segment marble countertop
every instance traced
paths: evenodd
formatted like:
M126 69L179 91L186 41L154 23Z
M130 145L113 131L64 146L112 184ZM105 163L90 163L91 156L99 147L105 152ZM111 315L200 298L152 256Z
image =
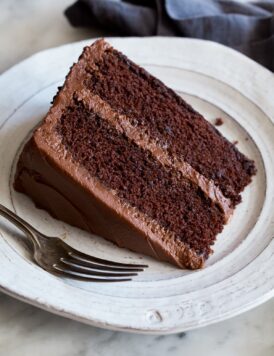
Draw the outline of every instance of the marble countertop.
M56 316L23 303L0 293L0 355L18 356L39 355L66 356L80 355L84 356L115 355L124 356L133 355L166 355L175 356L179 355L192 356L199 355L205 352L212 356L274 356L274 299L255 309L229 320L205 328L169 336L148 336L109 331L88 326ZM69 26L63 15L63 10L74 0L0 0L0 73L19 61L40 50L83 39L110 34L97 30L75 29Z

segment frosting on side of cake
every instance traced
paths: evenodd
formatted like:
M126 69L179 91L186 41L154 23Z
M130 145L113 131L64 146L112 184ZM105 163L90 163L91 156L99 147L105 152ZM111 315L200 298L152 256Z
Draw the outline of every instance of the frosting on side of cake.
M91 232L99 233L104 237L104 229L101 234L102 221L98 221L98 230L96 224L96 210L103 210L103 216L105 208L111 216L115 216L115 225L109 224L118 228L116 233L109 232L107 237L121 247L126 247L152 256L156 258L170 262L179 266L193 269L202 268L205 260L204 255L199 255L178 239L175 240L173 234L163 228L136 209L120 199L115 192L108 189L95 178L90 176L89 172L83 167L75 162L70 153L66 151L58 136L55 134L50 147L39 134L35 134L28 144L27 150L23 152L24 166L18 168L19 180L17 178L16 189L20 191L29 190L31 196L40 207L45 208L54 216ZM126 240L124 236L123 227L126 224L134 227L136 232L128 234ZM91 211L92 204L87 206L91 201L100 202L96 209ZM78 199L70 199L69 196L74 196L74 189L78 189L75 195ZM53 155L56 148L58 149L58 155Z

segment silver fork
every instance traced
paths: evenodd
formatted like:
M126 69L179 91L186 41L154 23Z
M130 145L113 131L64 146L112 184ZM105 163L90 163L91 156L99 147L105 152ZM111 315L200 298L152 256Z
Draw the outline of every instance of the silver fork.
M110 261L85 254L73 248L57 237L50 237L43 234L38 231L28 223L4 206L0 204L0 214L11 222L24 232L31 242L33 246L33 257L36 263L45 270L53 274L84 281L101 282L115 282L130 281L131 277L135 276L142 271L149 266L141 264L127 264Z

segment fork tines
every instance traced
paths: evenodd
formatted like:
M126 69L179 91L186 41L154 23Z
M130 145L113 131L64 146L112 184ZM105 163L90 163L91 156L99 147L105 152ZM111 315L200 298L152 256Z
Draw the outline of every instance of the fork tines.
M132 279L128 277L138 276L138 272L142 272L148 265L138 264L128 264L110 261L87 255L79 251L73 250L68 253L66 257L61 258L59 263L54 264L53 268L55 269L56 273L72 278L85 281L104 282L116 282L129 281Z

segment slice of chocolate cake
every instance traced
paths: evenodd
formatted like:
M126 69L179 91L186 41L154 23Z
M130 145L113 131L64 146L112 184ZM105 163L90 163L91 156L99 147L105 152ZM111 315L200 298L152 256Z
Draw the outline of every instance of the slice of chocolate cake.
M201 268L212 251L211 247L217 235L222 229L240 199L240 193L250 181L255 172L254 162L244 156L198 113L173 91L134 63L103 40L99 40L89 47L85 48L77 63L71 69L48 114L24 148L19 160L15 180L15 189L30 196L38 206L47 210L55 217L68 223L104 237L123 247L190 269Z

